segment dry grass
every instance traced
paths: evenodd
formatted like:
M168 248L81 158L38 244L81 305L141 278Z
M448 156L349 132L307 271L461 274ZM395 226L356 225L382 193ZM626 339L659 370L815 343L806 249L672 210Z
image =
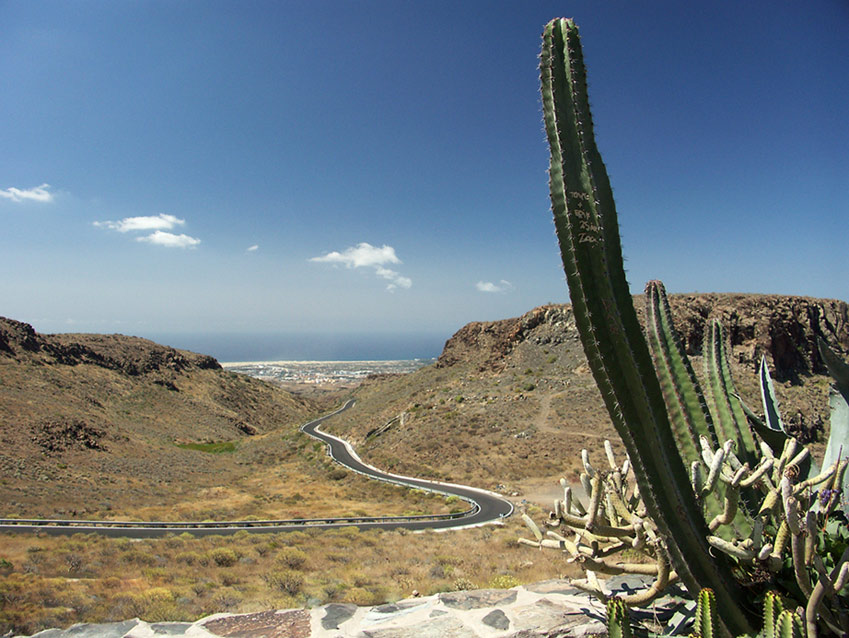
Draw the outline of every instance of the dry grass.
M0 556L7 567L0 570L0 634L10 631L30 634L45 628L83 622L110 622L138 616L147 621L192 620L217 612L244 612L344 602L366 605L398 600L418 591L423 595L479 587L504 587L570 574L571 566L516 543L517 537L527 533L516 516L505 525L442 533L408 533L404 531L360 531L354 527L269 534L248 534L196 538L186 534L154 540L134 541L79 534L68 538L19 534L0 537Z

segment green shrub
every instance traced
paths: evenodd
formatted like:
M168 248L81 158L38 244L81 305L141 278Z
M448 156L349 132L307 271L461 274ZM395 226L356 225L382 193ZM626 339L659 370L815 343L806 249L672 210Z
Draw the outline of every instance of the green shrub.
M304 582L304 576L299 572L288 568L283 570L276 570L266 574L264 578L270 588L276 590L283 592L291 596L297 595L302 589Z
M233 550L228 548L217 548L208 553L210 558L217 566L223 567L227 567L235 565L238 562L239 558L238 554Z
M185 443L177 444L177 447L214 454L231 453L235 451L237 446L236 442L230 441L225 441L223 442L199 443Z
M187 551L176 554L175 559L177 562L186 564L187 565L202 564L202 556L200 553L192 551Z
M489 583L489 588L500 589L509 589L519 585L520 581L510 574L501 574L491 579Z
M456 579L453 584L453 590L458 591L465 591L472 590L476 589L476 585L473 582L466 578L460 578Z
M284 547L276 557L276 562L283 567L294 569L299 569L303 566L307 559L307 554L297 548L291 547Z

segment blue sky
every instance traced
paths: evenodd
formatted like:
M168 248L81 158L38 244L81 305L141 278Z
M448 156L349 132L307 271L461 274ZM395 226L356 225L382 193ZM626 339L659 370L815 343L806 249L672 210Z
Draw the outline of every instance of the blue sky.
M118 332L135 335L248 333L432 334L445 338L469 321L514 317L538 305L568 300L548 206L547 149L541 123L537 61L542 26L554 16L574 17L581 27L598 142L615 190L630 281L636 293L649 278L662 278L671 292L724 291L796 294L849 300L849 151L849 5L844 0L720 2L611 2L203 1L78 1L8 0L0 3L0 260L0 315L29 322L43 332Z

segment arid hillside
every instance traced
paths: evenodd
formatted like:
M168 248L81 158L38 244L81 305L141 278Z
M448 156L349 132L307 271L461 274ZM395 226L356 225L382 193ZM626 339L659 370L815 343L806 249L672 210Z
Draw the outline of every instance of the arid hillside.
M297 432L298 426L321 412L312 402L267 383L223 370L213 357L182 351L138 338L119 335L39 335L26 323L0 318L0 499L5 517L59 517L158 520L225 520L248 517L281 518L315 515L417 511L422 507L400 491L339 470L327 459L322 445Z
M333 429L353 441L362 455L376 465L404 473L470 483L537 500L541 493L546 499L560 475L575 481L582 447L599 456L604 438L617 439L589 370L568 304L539 307L518 318L465 325L448 341L437 363L410 375L369 379L356 390L357 406L332 424ZM842 351L849 349L849 306L840 301L766 295L718 294L671 295L672 313L698 375L702 372L701 343L707 317L720 317L732 343L732 367L739 392L754 410L761 410L755 369L764 354L773 373L786 424L805 440L821 439L828 415L828 379L814 343L817 334ZM642 311L643 298L637 297L634 304Z

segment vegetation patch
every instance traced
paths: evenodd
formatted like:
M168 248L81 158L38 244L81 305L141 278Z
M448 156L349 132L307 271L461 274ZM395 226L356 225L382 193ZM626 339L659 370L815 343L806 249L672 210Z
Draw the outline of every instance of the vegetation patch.
M237 443L233 441L223 441L219 442L199 443L176 443L177 447L199 451L214 454L220 454L231 453L235 451L237 447Z

